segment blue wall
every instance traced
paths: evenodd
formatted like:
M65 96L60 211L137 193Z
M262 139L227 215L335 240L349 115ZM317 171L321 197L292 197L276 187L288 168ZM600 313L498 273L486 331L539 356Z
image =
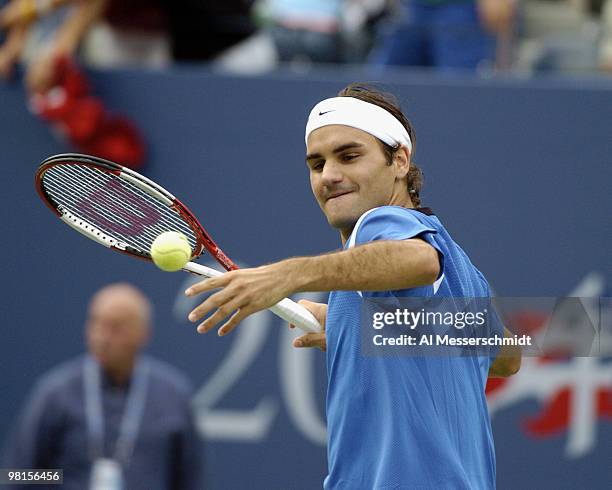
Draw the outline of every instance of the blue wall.
M324 419L325 361L319 352L292 352L287 330L266 311L229 338L198 337L185 319L189 306L180 295L189 276L163 273L146 263L111 253L68 230L40 203L33 186L33 173L43 157L71 149L53 137L47 127L27 112L20 85L1 85L0 90L0 171L4 191L2 257L3 333L0 354L3 363L0 437L6 434L35 378L54 364L82 351L82 327L87 300L97 288L111 281L128 280L142 287L156 302L156 332L149 351L185 370L200 388L200 414L207 414L209 478L213 488L317 488L325 474ZM592 272L609 285L612 278L612 217L610 134L612 118L612 81L482 81L432 78L425 75L403 75L385 85L399 97L417 129L416 162L425 170L424 204L432 207L499 293L510 296L551 296L568 294ZM310 106L361 76L353 73L329 72L307 77L285 73L246 79L214 75L193 68L161 73L123 72L94 74L95 88L108 105L132 116L148 138L150 155L147 173L185 201L229 255L244 265L254 265L294 255L320 253L340 246L335 232L329 229L310 193L304 158L303 128ZM612 419L595 420L595 440L578 454L568 454L569 428L547 438L534 439L521 428L525 417L537 414L554 395L535 388L515 388L516 396L494 411L499 488L609 488L612 478L609 455L612 448ZM542 373L528 363L525 376ZM610 366L597 359L594 370ZM238 359L225 365L232 354Z

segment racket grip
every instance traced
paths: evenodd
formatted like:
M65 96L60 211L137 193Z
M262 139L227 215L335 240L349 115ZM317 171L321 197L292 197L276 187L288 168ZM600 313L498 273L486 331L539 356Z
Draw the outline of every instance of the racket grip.
M307 309L288 298L285 298L276 304L268 309L284 320L294 325L307 333L316 333L322 330L321 326L314 316ZM184 270L208 278L220 276L224 273L194 262L188 262L183 269Z
M285 298L275 305L269 308L269 310L281 318L308 333L316 333L321 332L322 329L319 323L310 311L288 298Z

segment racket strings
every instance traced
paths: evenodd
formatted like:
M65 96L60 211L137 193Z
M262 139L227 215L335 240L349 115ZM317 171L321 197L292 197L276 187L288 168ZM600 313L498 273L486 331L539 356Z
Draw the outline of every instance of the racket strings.
M121 223L127 227L131 225L130 221L121 217L121 213L117 213L117 208L122 208L126 211L122 214L128 213L139 214L144 218L145 216L142 211L132 205L133 204L139 204L132 199L126 202L119 200L112 201L107 198L107 202L115 209L114 219ZM78 193L81 186L86 187L90 190L90 199L95 196L100 197L101 191L106 191L108 194L108 189L98 187L94 181L92 186L91 179L82 179L78 184L64 178L58 176L58 181L59 181L74 193ZM72 203L76 206L88 207L97 204L95 199L91 204L83 201L77 202L73 199ZM181 224L179 219L176 224ZM130 197L124 195L123 197ZM131 205L129 201L132 201Z
M88 186L89 190L88 200L81 199L77 188L64 180L61 184L69 188L72 195L68 196L64 195L64 203L56 194L55 199L71 212L117 239L142 251L146 251L148 243L154 238L155 234L148 231L142 224L148 224L159 233L163 230L155 225L155 221L159 220L159 216L152 215L144 222L143 213L133 209L131 221L126 214L126 204L119 200L114 200L105 189L103 195L99 189L95 190ZM55 189L58 193L64 190L60 187Z
M135 199L133 195L127 194L123 188L125 183L114 176L99 172L109 182L102 187L86 178L76 183L71 183L63 178L63 185L69 186L72 196L64 204L70 211L123 242L144 252L148 252L151 243L159 233L170 230L169 224L161 218L163 213L171 218L171 230L180 231L195 240L192 232L165 204L161 204L161 214L154 208L147 207L148 202L155 199L144 193L138 195L144 197L144 201ZM82 184L89 189L85 199L79 199L81 192L78 187Z
M198 240L193 230L176 211L163 202L143 191L137 186L114 175L92 167L73 164L51 166L45 173L41 182L53 201L84 221L94 226L115 239L143 253L148 254L152 243L159 234L166 231L175 231L184 233L193 251L196 247Z
M128 230L123 230L126 234L132 236L143 232L153 238L158 234L152 234L142 225L149 225L158 232L167 231L167 228L161 226L160 214L170 219L174 225L189 233L190 229L174 211L142 191L137 187L114 176L86 167L74 167L68 170L80 170L80 179L75 181L73 175L72 180L62 179L63 184L70 187L72 193L78 195L83 193L78 190L81 185L89 189L87 199L72 200L74 205L81 211L91 210L92 207L100 213L100 217L105 215L127 227L132 227ZM150 202L158 205L153 209L149 206ZM125 192L127 188L136 194ZM101 179L105 181L101 187L100 183Z
M47 189L57 192L55 196L63 191L62 186L69 190L73 195L67 194L62 197L74 206L70 209L73 211L79 206L79 201L75 200L74 195L78 195L79 188L69 181L63 178L58 176L56 181L49 179L45 182ZM92 193L97 190L86 183L86 182L82 181L80 185L89 189ZM128 222L119 216L115 216L115 219L126 226L130 226Z

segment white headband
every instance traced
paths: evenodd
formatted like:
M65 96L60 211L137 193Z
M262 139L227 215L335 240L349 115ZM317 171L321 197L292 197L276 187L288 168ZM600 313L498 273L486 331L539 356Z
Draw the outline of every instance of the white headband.
M393 147L399 144L407 147L410 152L412 151L412 143L406 129L399 120L386 110L376 105L351 97L336 97L326 99L316 104L310 113L306 127L305 136L306 143L310 133L321 127L331 125L345 125L364 131L378 138L385 143Z

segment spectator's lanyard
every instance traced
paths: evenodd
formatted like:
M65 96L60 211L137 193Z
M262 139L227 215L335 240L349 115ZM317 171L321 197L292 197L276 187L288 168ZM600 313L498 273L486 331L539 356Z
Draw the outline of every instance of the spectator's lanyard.
M144 412L148 381L149 365L145 359L139 361L135 367L126 402L115 449L112 458L126 467L132 454ZM85 406L87 422L89 450L91 461L104 457L104 426L100 369L98 363L88 356L84 365L84 378Z

